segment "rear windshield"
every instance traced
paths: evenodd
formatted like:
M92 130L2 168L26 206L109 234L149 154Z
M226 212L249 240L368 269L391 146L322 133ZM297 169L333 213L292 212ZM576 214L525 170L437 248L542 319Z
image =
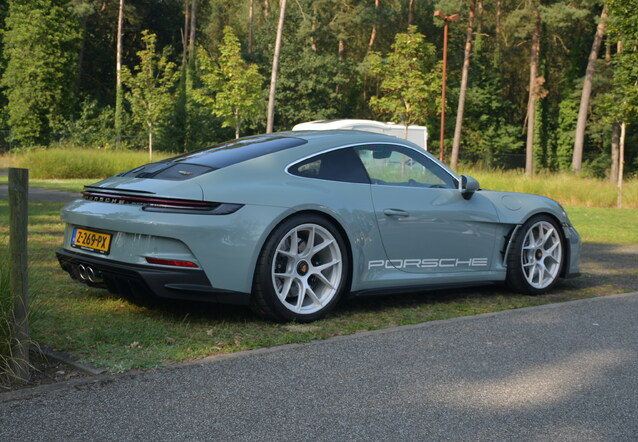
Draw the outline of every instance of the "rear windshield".
M133 169L118 175L124 177L147 178L170 180L183 180L191 178L238 163L307 143L307 141L299 138L280 136L275 137L262 135L235 140L211 147L169 158Z

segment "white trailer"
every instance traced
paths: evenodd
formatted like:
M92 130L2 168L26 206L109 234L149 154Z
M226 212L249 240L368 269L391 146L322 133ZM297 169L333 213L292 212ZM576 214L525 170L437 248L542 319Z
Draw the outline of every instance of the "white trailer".
M345 119L340 119L336 120L321 120L301 123L294 126L292 131L311 130L321 130L348 129L366 131L385 134L405 139L405 125L391 123L387 123L371 120ZM427 151L427 146L428 132L426 126L410 125L408 127L407 140L420 146Z

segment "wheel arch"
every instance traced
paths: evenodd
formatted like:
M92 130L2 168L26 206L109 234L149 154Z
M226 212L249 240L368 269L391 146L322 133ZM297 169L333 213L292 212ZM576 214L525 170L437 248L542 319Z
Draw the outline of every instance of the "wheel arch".
M350 265L348 266L346 278L346 293L343 294L346 298L351 290L354 264L353 259L352 243L350 238L343 226L336 217L329 213L315 209L304 209L289 213L271 225L270 229L261 238L252 270L253 281L256 275L255 269L258 257L260 256L269 238L278 227L290 219L294 217L306 215L315 215L321 217L331 224L339 233L343 240Z
M507 263L508 256L510 252L510 247L512 242L518 231L527 221L536 216L543 215L547 216L553 220L559 228L559 233L563 242L563 247L565 255L559 275L561 277L565 277L569 268L569 262L571 262L571 246L569 241L568 241L564 231L562 222L555 214L550 211L539 211L530 213L512 228L507 238L507 242L505 246L505 253L503 257L503 262Z

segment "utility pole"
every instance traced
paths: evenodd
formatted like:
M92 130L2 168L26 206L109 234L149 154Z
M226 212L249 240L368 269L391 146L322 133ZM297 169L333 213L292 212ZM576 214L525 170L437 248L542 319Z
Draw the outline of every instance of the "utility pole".
M459 19L459 14L455 14L447 16L439 10L434 12L434 16L444 20L444 38L443 57L442 80L442 102L441 115L440 138L440 148L439 159L442 163L444 160L444 141L445 119L446 88L447 55L448 33L448 26L450 22L455 21Z

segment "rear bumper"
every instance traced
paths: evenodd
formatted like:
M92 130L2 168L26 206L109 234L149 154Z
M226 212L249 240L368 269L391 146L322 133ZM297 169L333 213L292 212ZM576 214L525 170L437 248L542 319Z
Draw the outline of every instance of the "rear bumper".
M224 290L213 288L203 270L180 268L166 268L125 263L87 256L83 254L62 249L55 252L61 267L74 279L94 287L106 288L111 292L135 300L153 298L174 299L244 305L249 305L250 294Z

